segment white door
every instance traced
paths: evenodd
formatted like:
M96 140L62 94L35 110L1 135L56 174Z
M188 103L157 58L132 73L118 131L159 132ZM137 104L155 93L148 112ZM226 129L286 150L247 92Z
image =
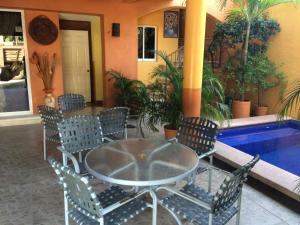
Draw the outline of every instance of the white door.
M61 30L62 48L62 62L64 82L64 93L77 93L82 94L85 98L87 102L91 102L90 66L89 47L88 31L66 30Z

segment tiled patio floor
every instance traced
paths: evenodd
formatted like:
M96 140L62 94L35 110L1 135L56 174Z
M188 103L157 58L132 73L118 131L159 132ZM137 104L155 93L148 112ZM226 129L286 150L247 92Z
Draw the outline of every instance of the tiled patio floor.
M40 125L24 125L26 126L0 127L0 187L0 225L63 225L63 200L62 191L58 185L54 174L48 163L42 160L42 131ZM300 215L287 208L249 186L245 184L243 194L242 212L241 219L241 225L300 225ZM175 222L166 211L160 208L158 223L160 225L168 225L175 224ZM140 225L147 225L151 224L151 213L148 211L129 224ZM214 173L214 182L217 187L224 175L221 173ZM59 155L54 146L50 146L49 153L59 157ZM197 178L197 182L205 186L206 175ZM235 224L234 218L230 224Z

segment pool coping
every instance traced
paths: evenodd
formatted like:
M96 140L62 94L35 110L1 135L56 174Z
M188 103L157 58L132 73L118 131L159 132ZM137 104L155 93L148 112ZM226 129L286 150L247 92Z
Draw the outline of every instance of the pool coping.
M291 173L262 160L260 160L251 171L250 175L260 181L283 193L296 200L300 202L300 196L295 189L295 188L300 177ZM218 140L215 145L216 152L215 157L234 167L238 167L245 164L254 157L237 149L223 143ZM248 122L244 119L236 119L231 121L230 127L235 127L251 125L260 124L271 122L275 122L277 119L277 115L267 115L269 116L258 117L254 119L248 118Z

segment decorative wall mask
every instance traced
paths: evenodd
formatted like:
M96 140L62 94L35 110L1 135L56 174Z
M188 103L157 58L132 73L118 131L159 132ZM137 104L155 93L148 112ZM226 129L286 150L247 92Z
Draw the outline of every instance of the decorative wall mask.
M29 33L33 40L40 44L44 45L48 45L52 43L57 39L58 35L58 28L48 17L41 15L36 17L30 22L29 27Z

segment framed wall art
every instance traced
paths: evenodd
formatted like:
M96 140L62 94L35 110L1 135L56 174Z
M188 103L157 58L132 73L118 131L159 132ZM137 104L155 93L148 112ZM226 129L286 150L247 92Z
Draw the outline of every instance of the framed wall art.
M179 26L179 15L178 11L165 11L164 14L164 38L178 38Z

